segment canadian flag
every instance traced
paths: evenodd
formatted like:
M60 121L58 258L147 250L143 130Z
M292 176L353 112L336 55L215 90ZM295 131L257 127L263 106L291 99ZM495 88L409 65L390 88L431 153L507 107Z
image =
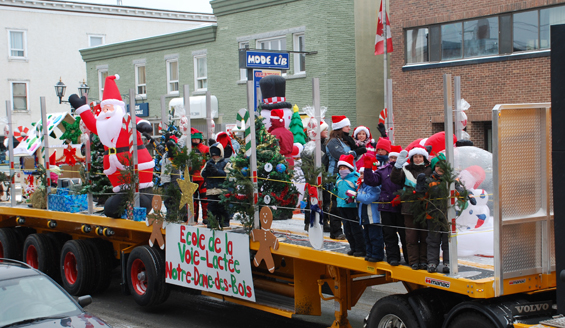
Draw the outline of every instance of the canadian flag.
M376 35L375 42L375 55L379 55L384 54L384 43L383 30L384 32L383 23L383 18L382 1L381 3L378 15L378 19ZM386 14L386 26L387 48L387 53L393 52L393 47L391 35L390 23L388 18L388 14Z

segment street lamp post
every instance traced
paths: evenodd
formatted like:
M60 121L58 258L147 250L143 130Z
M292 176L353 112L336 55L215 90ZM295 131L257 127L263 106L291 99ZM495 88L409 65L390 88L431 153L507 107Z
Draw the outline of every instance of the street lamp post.
M81 97L83 96L87 97L90 88L86 83L84 79L83 80L82 84L80 84L79 88L79 92Z
M66 85L63 83L61 78L60 77L60 81L55 85L56 95L59 99L59 103L66 102L64 103L68 102L61 99L64 97L64 96L66 88Z

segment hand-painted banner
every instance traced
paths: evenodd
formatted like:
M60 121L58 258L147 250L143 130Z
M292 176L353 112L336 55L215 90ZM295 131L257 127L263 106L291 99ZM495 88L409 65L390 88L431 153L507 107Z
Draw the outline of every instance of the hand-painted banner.
M166 250L166 282L171 284L225 295L255 302L255 293L253 283L249 253L249 236L245 234L233 233L170 223L167 227Z

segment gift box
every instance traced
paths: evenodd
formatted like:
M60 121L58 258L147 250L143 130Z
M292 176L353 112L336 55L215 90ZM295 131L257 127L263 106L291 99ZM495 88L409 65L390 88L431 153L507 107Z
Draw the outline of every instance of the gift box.
M69 195L69 189L67 188L57 188L57 195L59 195L64 196Z
M49 208L50 210L57 211L74 213L86 210L88 209L88 202L86 194L78 195L63 195L51 194L48 196Z
M138 222L142 221L146 221L146 208L144 207L134 207L133 214L134 216L133 221L138 221ZM128 219L127 210L127 208L122 215L122 219Z

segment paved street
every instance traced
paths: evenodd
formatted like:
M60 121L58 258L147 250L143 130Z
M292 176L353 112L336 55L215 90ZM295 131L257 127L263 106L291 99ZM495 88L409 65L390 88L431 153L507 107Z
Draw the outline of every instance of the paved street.
M199 295L195 295L179 290L174 290L169 298L164 304L148 309L139 307L130 296L122 295L119 283L119 271L115 270L111 287L102 294L93 296L93 303L85 309L91 313L101 317L116 328L157 327L228 327L263 328L268 323L269 327L273 328L293 326L298 328L305 327L329 327L333 321L334 301L322 302L323 314L319 317L301 315L290 319L231 303ZM358 303L349 314L350 321L353 328L362 328L363 319L369 312L376 300L386 295L405 292L404 288L400 282L388 285L368 288Z

